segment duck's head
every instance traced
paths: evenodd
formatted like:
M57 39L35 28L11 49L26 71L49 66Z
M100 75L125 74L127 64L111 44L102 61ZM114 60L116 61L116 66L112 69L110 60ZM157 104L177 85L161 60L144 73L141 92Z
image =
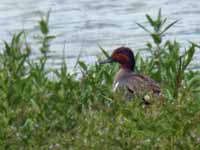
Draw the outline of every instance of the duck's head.
M132 70L134 70L135 64L134 54L133 53L131 49L127 47L120 47L116 49L115 49L112 54L107 60L100 62L100 64L102 64L116 62L120 63L122 68Z

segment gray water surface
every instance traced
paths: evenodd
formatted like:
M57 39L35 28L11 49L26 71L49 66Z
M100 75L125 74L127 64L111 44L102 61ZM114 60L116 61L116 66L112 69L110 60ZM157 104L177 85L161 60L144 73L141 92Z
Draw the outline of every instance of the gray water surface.
M51 8L50 23L51 34L58 34L59 36L52 44L50 54L52 56L51 65L59 66L61 60L60 58L63 54L64 43L66 43L64 54L67 59L68 66L72 68L79 54L81 53L81 59L90 64L94 63L96 61L96 57L100 52L98 45L99 44L106 49L110 51L119 46L128 46L134 50L139 48L143 48L145 44L150 38L147 33L146 33L136 25L136 22L147 25L145 14L149 14L156 17L159 8L162 8L163 15L167 17L170 22L179 19L179 22L170 30L166 36L167 39L175 39L181 42L184 46L188 46L188 41L200 42L200 0L128 0L74 0L76 1L63 0L1 0L0 5L0 41L10 38L12 33L19 31L22 29L26 29L33 33L37 31L37 22L40 18L39 11L46 12ZM200 53L198 51L195 56L195 64L199 64ZM39 55L36 51L34 55Z

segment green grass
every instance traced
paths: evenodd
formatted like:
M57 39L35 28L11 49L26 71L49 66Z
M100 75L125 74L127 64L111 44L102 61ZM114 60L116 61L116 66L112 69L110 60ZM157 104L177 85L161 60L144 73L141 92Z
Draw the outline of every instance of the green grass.
M17 149L22 150L40 150L87 149L111 149L115 150L126 149L159 149L163 150L182 149L200 149L200 71L188 69L195 53L199 46L191 42L189 47L185 48L185 52L181 52L182 48L178 41L169 41L163 42L165 32L176 23L176 21L166 26L166 19L161 16L161 10L158 16L155 20L148 15L147 18L152 27L152 31L139 24L152 38L153 43L147 43L147 50L150 55L148 58L141 58L140 51L136 54L137 64L137 72L148 75L153 78L161 85L163 93L165 97L164 101L153 99L153 104L149 107L144 107L139 99L135 99L131 101L126 101L120 93L113 93L111 89L113 78L119 66L116 64L101 66L97 63L88 67L84 62L77 60L77 64L80 68L82 73L82 78L78 81L76 71L72 74L68 72L64 58L60 69L46 68L50 43L55 37L50 34L48 26L48 15L40 20L39 25L41 33L37 34L38 50L41 54L37 61L31 60L30 56L33 48L26 41L25 31L14 35L12 40L4 43L4 47L0 55L0 149L13 150ZM57 79L49 79L48 74L53 74ZM106 56L106 51L102 50Z

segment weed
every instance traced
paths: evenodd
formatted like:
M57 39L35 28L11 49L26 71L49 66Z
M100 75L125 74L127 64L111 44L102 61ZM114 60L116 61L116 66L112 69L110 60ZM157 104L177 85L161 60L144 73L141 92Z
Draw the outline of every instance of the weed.
M113 77L119 67L115 64L102 66L97 63L90 66L86 65L85 62L78 60L77 63L80 67L83 76L78 81L76 72L69 73L65 60L59 69L53 69L45 67L47 62L50 43L56 36L50 35L50 31L48 27L49 15L43 17L39 23L40 32L36 37L39 44L38 50L41 54L37 62L30 58L32 50L31 45L27 44L24 31L14 35L10 42L4 42L4 47L0 54L0 145L1 149L94 149L199 149L200 135L200 87L200 74L198 70L192 70L188 69L195 52L198 47L195 43L191 43L190 46L183 51L179 42L170 40L163 42L164 34L178 21L175 21L166 26L167 19L162 17L160 9L157 19L153 19L148 14L146 17L153 30L151 31L138 23L138 25L148 32L152 38L153 43L147 43L147 49L150 54L146 59L142 58L139 52L136 55L137 67L137 71L149 75L160 83L166 97L164 104L162 105L156 103L150 107L142 107L139 100L130 101L128 102L120 95L111 91ZM49 79L48 74L51 73L56 76L56 80ZM103 53L108 57L107 51L101 48Z

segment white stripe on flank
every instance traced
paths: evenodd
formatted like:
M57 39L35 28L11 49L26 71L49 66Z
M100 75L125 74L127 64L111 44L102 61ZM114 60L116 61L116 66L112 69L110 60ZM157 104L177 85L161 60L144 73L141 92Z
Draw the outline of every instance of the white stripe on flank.
M116 82L115 85L114 83L113 92L115 92L119 85L119 82Z

